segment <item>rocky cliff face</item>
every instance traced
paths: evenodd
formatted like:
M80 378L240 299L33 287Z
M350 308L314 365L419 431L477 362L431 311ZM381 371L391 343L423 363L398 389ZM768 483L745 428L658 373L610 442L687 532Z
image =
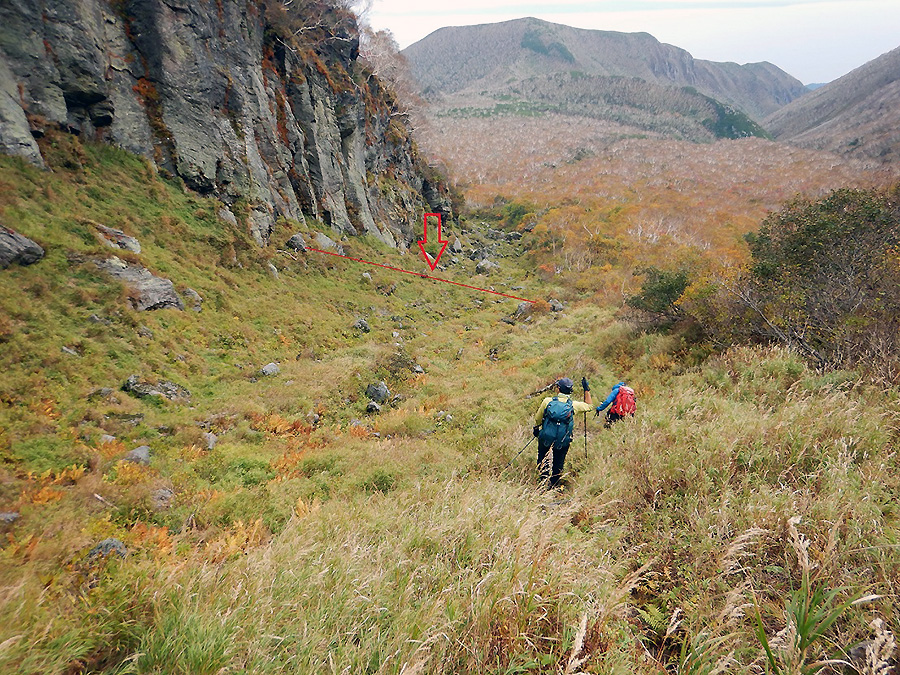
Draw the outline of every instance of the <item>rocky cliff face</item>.
M358 60L358 31L353 17L313 0L286 11L277 0L4 0L0 5L0 150L42 164L36 139L48 125L60 125L72 133L113 143L150 159L162 170L180 178L193 190L219 198L247 223L260 245L267 241L277 217L317 219L340 235L368 233L393 246L404 246L420 232L422 212L438 211L449 217L449 203L437 181L429 181L392 99Z

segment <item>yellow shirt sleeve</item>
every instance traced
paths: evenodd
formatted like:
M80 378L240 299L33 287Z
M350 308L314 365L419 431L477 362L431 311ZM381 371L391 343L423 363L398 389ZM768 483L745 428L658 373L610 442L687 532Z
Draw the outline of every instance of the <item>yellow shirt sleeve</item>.
M548 404L552 397L545 397L542 402L538 409L534 419L534 426L538 426L542 425L544 412Z
M581 413L593 411L594 407L586 402L580 401L573 401L573 405L575 413Z

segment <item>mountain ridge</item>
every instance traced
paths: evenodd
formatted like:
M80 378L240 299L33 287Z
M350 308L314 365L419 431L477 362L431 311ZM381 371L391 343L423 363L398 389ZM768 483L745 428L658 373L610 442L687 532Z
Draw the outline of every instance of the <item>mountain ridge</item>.
M777 139L806 147L848 154L878 158L886 162L896 157L900 149L900 134L896 130L893 116L884 114L884 111L897 110L900 105L900 46L863 65L831 83L823 86L769 116L764 123Z
M531 76L580 70L588 75L637 77L652 83L691 87L722 102L735 106L757 121L806 93L803 83L768 62L752 64L720 63L696 59L686 50L660 42L648 33L624 33L575 28L531 18L525 18L492 24L442 28L403 50L425 95L435 95L492 89L512 78L524 79Z

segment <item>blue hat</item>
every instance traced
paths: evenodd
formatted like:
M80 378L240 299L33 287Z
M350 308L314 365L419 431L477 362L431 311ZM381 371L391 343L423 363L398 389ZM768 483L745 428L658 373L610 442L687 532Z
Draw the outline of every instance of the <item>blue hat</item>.
M561 393L571 394L573 390L574 384L573 379L566 377L557 381L557 385Z

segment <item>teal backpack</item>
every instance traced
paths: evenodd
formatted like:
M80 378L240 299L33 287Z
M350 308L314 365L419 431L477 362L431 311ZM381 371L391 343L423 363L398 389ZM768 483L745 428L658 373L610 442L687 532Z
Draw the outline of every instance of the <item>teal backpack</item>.
M544 444L564 445L570 443L574 429L574 406L570 399L562 400L558 397L553 397L548 403L544 412L541 431L538 439Z

